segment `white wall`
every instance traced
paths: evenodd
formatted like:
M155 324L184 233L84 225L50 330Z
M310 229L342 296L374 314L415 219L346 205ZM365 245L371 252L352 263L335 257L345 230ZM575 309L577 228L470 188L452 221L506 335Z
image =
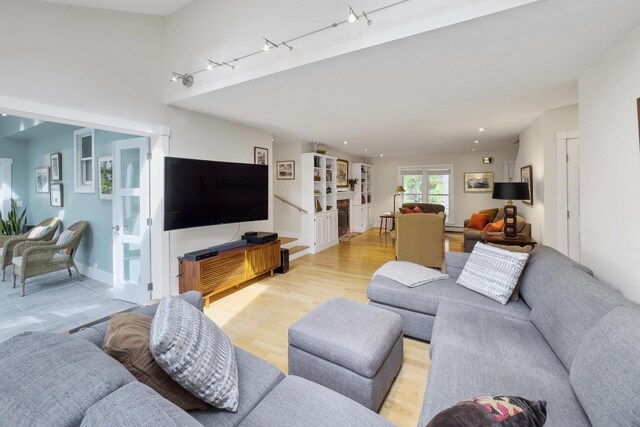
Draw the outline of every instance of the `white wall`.
M462 227L465 219L470 218L471 214L479 210L503 205L503 201L493 200L490 192L484 193L464 193L463 176L465 172L494 172L494 181L499 182L507 180L504 174L504 162L516 160L517 147L512 150L441 154L430 154L395 157L376 158L372 160L374 167L374 207L376 215L391 211L393 207L393 200L395 188L399 181L399 166L421 166L447 164L453 164L453 210L453 225ZM494 162L490 164L482 164L483 157L494 157ZM398 196L396 208L401 203Z
M556 200L557 194L556 161L556 134L560 132L572 132L578 130L578 106L573 106L546 111L526 128L520 135L520 145L516 163L516 181L520 181L520 168L531 164L533 171L533 206L516 201L518 211L532 226L532 236L536 241L555 248L557 231L557 211Z
M274 194L278 195L298 206L302 206L302 189L301 160L302 144L299 142L287 142L285 143L274 143L273 148L274 157L273 170ZM286 204L279 200L274 199L274 230L285 236L299 238L301 235L301 213L296 209ZM277 180L276 161L291 161L295 162L295 180Z
M640 155L638 114L636 104L640 91L640 26L638 26L580 78L581 186L581 261L592 268L596 276L619 290L630 299L640 303L640 275L638 271L640 224L638 217L640 210Z
M67 122L82 120L92 128L111 127L121 124L142 124L138 129L153 129L170 128L172 132L170 143L165 142L154 149L152 164L152 198L159 202L153 209L155 230L163 229L161 206L163 156L168 154L185 157L224 160L253 163L253 146L271 148L271 135L248 127L167 106L164 102L163 90L167 75L164 63L164 19L160 17L108 11L25 0L2 0L0 18L0 59L0 108L18 109L15 105L32 107L40 111L54 111L57 118ZM160 296L156 290L177 292L177 255L233 238L238 226L229 225L153 235L152 243L154 256L154 296ZM271 230L272 219L258 223L243 224L239 232L249 229Z
M0 95L126 119L130 119L145 123L165 124L167 109L163 102L162 89L166 74L163 69L163 22L161 17L116 12L26 0L2 0L0 10L0 55Z

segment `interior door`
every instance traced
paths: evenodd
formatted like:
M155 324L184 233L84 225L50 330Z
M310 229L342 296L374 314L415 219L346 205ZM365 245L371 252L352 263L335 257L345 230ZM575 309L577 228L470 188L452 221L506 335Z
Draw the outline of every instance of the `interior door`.
M580 203L579 196L580 192L579 169L579 157L580 153L579 146L579 139L567 139L566 143L567 155L566 171L567 177L567 228L568 256L576 261L580 261Z
M114 142L113 171L113 230L114 298L137 303L145 303L151 299L150 284L151 273L149 208L150 204L149 193L149 138L142 137L117 141Z

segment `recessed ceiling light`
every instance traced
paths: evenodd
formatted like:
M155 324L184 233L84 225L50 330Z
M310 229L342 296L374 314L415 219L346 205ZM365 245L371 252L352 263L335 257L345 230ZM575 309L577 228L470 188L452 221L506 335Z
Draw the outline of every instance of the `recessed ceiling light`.
M475 152L476 150L477 149L473 148L472 151Z
M344 143L345 145L348 144L348 141L345 140Z
M369 149L365 148L364 151L367 152L368 150Z
M482 128L482 127L477 130L480 132L484 132L485 130L485 128Z
M479 143L479 140L475 140L474 143L477 144Z
M381 154L380 153L380 157L383 157L385 155Z
M1 115L2 117L6 117L7 115L7 113L2 113Z

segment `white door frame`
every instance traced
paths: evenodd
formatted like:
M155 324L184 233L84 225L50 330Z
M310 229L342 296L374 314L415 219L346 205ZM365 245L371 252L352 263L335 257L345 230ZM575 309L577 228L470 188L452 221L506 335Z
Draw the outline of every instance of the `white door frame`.
M56 122L66 124L140 136L146 136L150 138L150 150L152 154L150 193L152 226L151 232L152 246L151 255L152 263L151 280L154 285L152 295L154 299L170 294L170 266L168 262L159 262L163 260L169 260L170 255L169 246L169 233L164 233L161 226L163 222L164 172L164 157L169 151L169 139L172 131L167 127L123 119L26 100L0 95L0 112L22 117Z
M3 217L6 217L11 208L12 190L12 171L11 171L13 160L10 158L0 158L0 210Z
M567 191L568 187L567 178L567 140L580 138L579 132L576 131L572 132L560 132L556 133L556 174L557 178L556 199L557 206L556 217L556 249L560 252L568 256L569 247L568 242L568 225L567 216L568 208Z

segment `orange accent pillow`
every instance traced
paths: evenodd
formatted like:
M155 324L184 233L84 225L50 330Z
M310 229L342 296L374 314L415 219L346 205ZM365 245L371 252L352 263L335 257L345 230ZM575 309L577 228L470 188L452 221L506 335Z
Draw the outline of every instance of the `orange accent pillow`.
M413 210L413 213L424 213L420 207L416 206L415 206Z
M403 214L409 214L414 212L412 210L407 208L401 207L400 209Z
M469 228L473 228L479 230L483 230L488 221L489 214L481 214L473 213L470 220L467 226Z
M501 232L504 227L504 219L503 219L496 222L487 224L483 229L482 231L489 232Z

